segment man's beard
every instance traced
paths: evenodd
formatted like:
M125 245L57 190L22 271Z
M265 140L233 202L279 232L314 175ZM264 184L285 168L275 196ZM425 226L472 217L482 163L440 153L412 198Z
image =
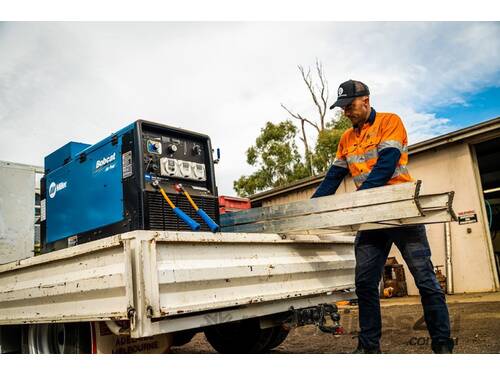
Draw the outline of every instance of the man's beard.
M354 118L356 119L350 119L353 127L356 128L360 127L362 126L364 122L358 118Z
M353 118L349 118L354 129L355 128L361 128L368 120L368 113L363 113L358 115Z

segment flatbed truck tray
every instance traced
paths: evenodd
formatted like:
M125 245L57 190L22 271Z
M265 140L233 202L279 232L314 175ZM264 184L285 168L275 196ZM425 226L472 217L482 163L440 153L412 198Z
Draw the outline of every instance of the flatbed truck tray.
M134 231L0 266L0 325L104 321L129 321L129 337L139 338L284 312L292 308L302 308L353 297L355 263L352 236L330 235L288 235L249 233L225 233L150 231Z

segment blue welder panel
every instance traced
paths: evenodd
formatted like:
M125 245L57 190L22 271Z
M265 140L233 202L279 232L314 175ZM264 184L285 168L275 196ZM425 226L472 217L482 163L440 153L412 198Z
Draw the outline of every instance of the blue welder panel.
M105 142L100 142L85 151L86 159L82 164L78 158L47 175L46 179L47 199L46 205L47 213L47 242L51 242L121 221L124 216L122 178L121 137L117 137L118 142L113 146L110 136Z
M49 173L53 171L62 166L71 159L77 154L92 145L82 143L74 142L70 142L65 145L61 147L57 150L53 152L49 155L45 157L44 163L45 169L45 173Z

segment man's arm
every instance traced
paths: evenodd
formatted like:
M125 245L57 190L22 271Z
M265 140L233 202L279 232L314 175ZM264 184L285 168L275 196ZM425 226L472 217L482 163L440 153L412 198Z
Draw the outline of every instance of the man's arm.
M386 185L393 175L403 152L407 152L406 149L407 137L405 128L400 118L396 115L392 115L389 122L383 128L381 140L377 148L378 154L378 159L367 178L357 190L362 190Z
M330 195L335 193L343 179L348 173L347 165L344 167L338 165L342 163L336 159L326 174L324 179L319 186L311 198L315 198Z
M370 173L367 178L359 188L358 191L361 190L378 187L386 185L391 178L395 171L397 165L401 155L400 149L391 147L390 148L386 148L379 152L379 154L376 165L375 165Z

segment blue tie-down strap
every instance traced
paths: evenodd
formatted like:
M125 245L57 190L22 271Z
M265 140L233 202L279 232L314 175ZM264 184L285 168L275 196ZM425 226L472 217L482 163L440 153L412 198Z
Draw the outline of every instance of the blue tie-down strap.
M200 228L200 224L195 221L186 214L180 209L180 208L177 207L173 208L173 212L188 225L194 231L198 231Z
M198 209L197 213L204 221L207 224L211 231L215 233L216 232L219 230L219 225L213 221L214 220L210 218L206 212L201 209Z

